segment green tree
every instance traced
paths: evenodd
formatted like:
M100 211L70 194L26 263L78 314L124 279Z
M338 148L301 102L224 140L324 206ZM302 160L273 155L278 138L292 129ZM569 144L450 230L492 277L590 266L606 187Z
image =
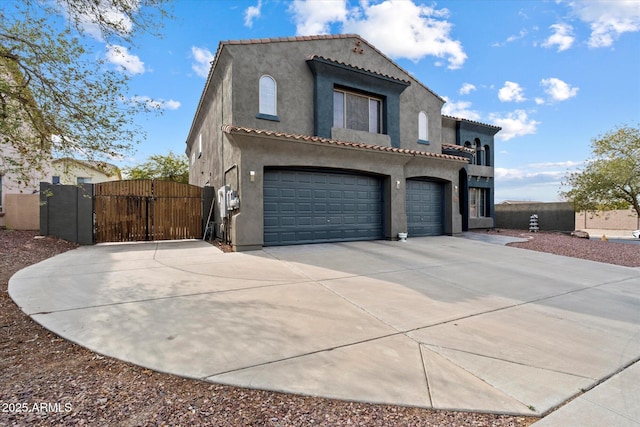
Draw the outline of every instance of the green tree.
M80 154L83 158L108 160L119 157L128 152L146 136L143 131L133 125L133 117L141 112L147 112L158 109L157 103L131 100L140 99L129 95L128 83L130 75L109 67L105 55L92 50L97 41L122 49L131 46L136 36L141 33L158 34L163 17L167 16L166 0L22 0L13 2L3 2L0 12L0 145L0 167L17 176L27 178L31 170L45 167L52 156L74 157Z
M562 184L571 188L561 193L566 199L572 202L576 211L586 211L593 212L601 210L626 209L631 205L640 216L640 127L621 126L592 140L592 158L586 162L582 170L568 174Z
M153 155L149 157L147 161L136 166L122 169L128 179L157 179L173 181L183 183L189 183L189 166L187 157L183 155L177 155L171 151L166 155Z

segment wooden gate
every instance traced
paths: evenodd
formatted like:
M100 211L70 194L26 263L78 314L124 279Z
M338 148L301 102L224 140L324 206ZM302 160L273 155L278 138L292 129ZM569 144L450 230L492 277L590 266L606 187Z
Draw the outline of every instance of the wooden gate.
M168 181L152 180L131 180L127 181L116 181L94 184L95 239L97 243L111 242L170 240L202 237L202 188L195 186Z

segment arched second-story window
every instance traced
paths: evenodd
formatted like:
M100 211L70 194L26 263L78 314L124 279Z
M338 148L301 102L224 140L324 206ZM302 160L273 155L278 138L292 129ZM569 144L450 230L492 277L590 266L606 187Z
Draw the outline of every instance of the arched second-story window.
M418 116L418 138L420 142L428 142L429 137L428 132L428 118L427 114L423 111L421 111Z
M259 114L270 116L277 116L277 87L275 79L268 75L264 75L260 78L259 85Z
M486 166L491 166L491 157L490 155L491 153L489 145L485 145L484 147L485 165Z
M475 142L476 158L476 165L485 165L484 152L481 142L477 137L474 142Z

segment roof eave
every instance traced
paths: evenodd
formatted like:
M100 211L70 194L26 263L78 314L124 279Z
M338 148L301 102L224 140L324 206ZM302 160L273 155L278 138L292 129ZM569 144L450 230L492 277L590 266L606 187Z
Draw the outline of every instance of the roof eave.
M453 161L465 163L470 162L467 158L453 155L392 147L372 144L360 143L331 139L314 136L290 134L274 131L242 127L226 124L220 128L224 133L231 134L242 134L252 136L260 136L273 139L292 141L315 144L323 144L335 146L341 148L363 150L393 154Z

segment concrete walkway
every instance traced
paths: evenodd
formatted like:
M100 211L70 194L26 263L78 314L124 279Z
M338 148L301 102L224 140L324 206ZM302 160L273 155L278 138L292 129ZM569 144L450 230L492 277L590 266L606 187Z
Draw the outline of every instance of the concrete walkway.
M225 254L203 241L102 245L79 248L20 271L10 279L9 294L24 311L45 327L66 338L95 351L159 371L226 384L343 399L458 410L530 415L542 415L640 359L640 270L556 256L479 241L479 235L469 234L467 239L442 236L410 239L405 243L382 241L276 247L254 252ZM567 425L552 420L582 401L599 402L588 397L609 385L626 393L624 401L612 396L601 405L636 427L640 420L640 369L635 364L543 420L548 425Z

